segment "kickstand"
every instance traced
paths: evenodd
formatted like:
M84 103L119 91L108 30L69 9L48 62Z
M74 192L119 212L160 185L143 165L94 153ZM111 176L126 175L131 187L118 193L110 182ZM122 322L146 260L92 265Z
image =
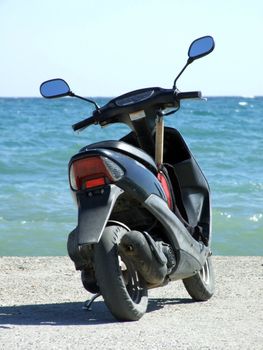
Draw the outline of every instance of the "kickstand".
M95 300L96 299L102 294L100 293L98 293L94 295L91 299L86 301L82 307L82 309L84 309L88 311L92 311L91 304L92 306L92 304Z

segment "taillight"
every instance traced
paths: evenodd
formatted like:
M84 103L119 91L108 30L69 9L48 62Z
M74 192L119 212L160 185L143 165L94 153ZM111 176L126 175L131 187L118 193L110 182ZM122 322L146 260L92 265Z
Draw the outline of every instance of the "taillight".
M113 161L108 158L99 156L94 156L76 160L71 164L69 175L70 173L70 183L73 190L89 189L105 185L119 180L124 174L124 172L120 166Z
M173 204L172 199L171 193L170 192L169 185L166 178L162 172L159 172L157 175L157 177L161 184L167 198L167 202L170 209L171 209Z

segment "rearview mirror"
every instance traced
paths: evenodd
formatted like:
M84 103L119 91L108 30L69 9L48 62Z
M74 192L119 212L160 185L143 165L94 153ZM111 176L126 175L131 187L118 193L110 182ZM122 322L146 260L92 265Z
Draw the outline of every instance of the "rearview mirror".
M69 87L67 83L62 79L51 79L53 80L49 80L42 83L40 87L40 92L43 97L48 98L53 98L66 96L70 95L71 92Z
M188 53L188 59L185 65L177 76L174 81L173 88L175 90L177 89L176 84L177 81L184 71L188 65L192 63L195 60L202 57L207 55L213 51L215 46L214 39L210 36L203 36L193 41L189 48Z
M209 54L211 52L212 52L215 46L215 44L213 38L210 36L206 36L199 38L192 42L192 43L189 48L188 53L188 57L189 57L188 61L190 61L187 63L190 63L197 59Z

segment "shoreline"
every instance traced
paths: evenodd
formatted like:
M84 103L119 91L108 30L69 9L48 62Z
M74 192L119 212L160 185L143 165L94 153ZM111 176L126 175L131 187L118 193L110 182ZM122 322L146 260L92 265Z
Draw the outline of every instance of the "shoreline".
M92 296L82 287L79 271L75 271L73 263L68 257L0 257L0 319L1 349L86 349L90 347L94 349L169 349L173 347L177 349L262 349L263 339L262 329L263 321L263 256L213 256L213 260L216 278L216 293L208 302L197 303L192 301L180 281L172 282L167 286L149 291L149 306L147 312L140 321L121 323L115 320L106 307L101 296L94 304L91 312L82 309L83 303Z

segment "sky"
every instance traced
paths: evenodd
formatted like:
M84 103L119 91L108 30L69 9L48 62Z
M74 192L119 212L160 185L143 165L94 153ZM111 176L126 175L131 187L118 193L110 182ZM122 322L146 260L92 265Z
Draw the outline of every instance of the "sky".
M85 96L116 96L136 89L153 86L171 88L174 79L186 62L189 45L194 39L206 35L213 35L216 45L215 49L211 54L192 63L180 78L177 86L181 91L194 90L201 90L204 96L238 95L243 96L263 95L263 0L184 0L110 0L0 0L0 97L20 97L39 96L39 86L41 82L53 78L65 78L74 93Z

